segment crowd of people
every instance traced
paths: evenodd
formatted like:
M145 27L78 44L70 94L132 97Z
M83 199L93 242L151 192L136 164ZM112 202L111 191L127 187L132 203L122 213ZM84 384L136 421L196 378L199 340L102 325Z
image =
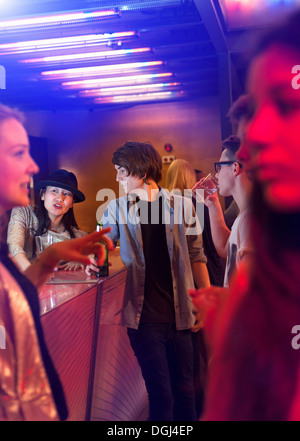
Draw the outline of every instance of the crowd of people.
M58 265L65 270L85 269L89 275L98 269L92 256L97 254L101 264L106 253L100 242L104 240L111 251L119 243L121 259L127 270L121 324L126 327L130 344L140 366L149 398L149 421L184 421L209 420L220 421L255 420L277 421L300 420L300 354L292 344L293 328L300 320L300 178L298 162L300 155L300 95L292 80L292 68L300 63L300 11L262 38L249 65L246 93L235 102L228 114L238 125L237 133L222 141L220 159L214 163L218 191L206 197L199 208L191 189L204 183L204 177L198 183L194 167L184 159L176 159L168 168L165 189L161 187L162 161L158 151L148 142L128 141L116 149L112 157L117 179L126 195L110 202L102 217L103 230L88 234L80 230L74 217L73 204L85 201L74 173L63 169L53 171L46 180L35 183L40 195L35 207L30 206L28 185L32 176L38 172L38 166L30 156L29 143L21 113L0 104L0 216L11 213L7 233L7 243L0 243L0 326L5 327L7 337L6 350L0 352L0 420L66 420L68 411L62 386L46 346L39 315L38 292ZM233 197L233 220L228 221L217 194ZM35 236L53 235L53 244L37 256Z
M25 270L20 270L14 263L9 254L7 243L1 242L0 255L0 325L5 331L5 349L0 351L0 420L65 420L69 414L62 386L46 345L40 320L40 312L38 292L50 277L54 269L61 260L87 265L91 263L90 255L97 254L101 263L105 259L105 250L100 241L106 241L108 248L113 249L112 241L105 235L110 229L105 229L76 239L57 242L50 246L27 266ZM2 105L0 105L0 181L0 218L6 218L6 213L16 207L27 207L30 201L29 194L29 185L31 176L39 171L38 167L30 155L29 140L23 124L22 116L16 111ZM75 190L72 198L79 195Z

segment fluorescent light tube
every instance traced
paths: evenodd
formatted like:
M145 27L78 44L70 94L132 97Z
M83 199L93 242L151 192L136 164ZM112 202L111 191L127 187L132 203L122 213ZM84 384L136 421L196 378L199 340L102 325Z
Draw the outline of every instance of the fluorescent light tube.
M87 76L93 76L99 74L105 74L114 73L114 74L122 72L139 70L139 68L143 68L161 65L164 63L161 61L150 61L148 62L141 62L118 64L111 65L91 66L78 68L62 69L60 70L44 71L40 73L45 77L50 78L65 78Z
M0 30L5 30L15 28L29 28L39 26L55 25L60 24L64 24L73 22L78 21L83 21L95 18L104 18L112 16L119 15L119 13L115 10L102 10L98 11L81 12L64 13L56 15L49 15L29 16L26 18L21 18L17 19L0 21Z
M116 57L120 56L140 53L149 52L152 48L137 48L133 49L129 49L113 50L92 52L78 53L68 54L55 56L51 56L39 58L20 60L20 62L25 63L39 63L43 62L45 63L69 61L91 59L95 59L111 57Z
M174 93L170 91L168 92L164 92L148 93L144 94L128 95L112 97L96 98L94 101L97 103L111 103L130 102L147 101L152 100L156 100L170 98L174 95Z
M64 88L75 89L101 88L102 87L112 85L133 85L137 83L142 83L148 80L157 78L168 77L174 74L170 72L162 73L143 74L123 76L101 78L97 78L82 80L63 82L62 85Z
M135 31L130 31L126 32L121 32L111 33L82 35L66 37L43 39L0 44L0 53L19 53L34 52L38 50L54 50L65 49L71 47L80 47L96 45L103 42L103 44L112 40L117 40L136 35Z
M79 94L81 96L105 96L118 95L121 93L130 93L130 94L138 92L143 93L151 92L151 90L173 87L179 86L181 83L176 82L172 83L154 83L138 85L126 86L106 87L99 89L93 89L80 91Z

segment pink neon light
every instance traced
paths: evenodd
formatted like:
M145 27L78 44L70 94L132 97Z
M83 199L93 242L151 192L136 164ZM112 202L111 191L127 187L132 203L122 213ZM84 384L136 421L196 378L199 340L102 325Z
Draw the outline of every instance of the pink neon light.
M57 79L58 78L88 76L93 76L96 74L103 74L112 73L112 71L116 72L131 71L135 70L139 68L155 66L164 64L162 61L153 61L149 62L138 62L134 63L118 64L106 66L93 66L78 68L74 68L58 70L40 72L43 76L50 77Z
M7 53L20 52L26 52L35 51L39 49L55 50L59 49L63 49L70 46L74 47L79 45L83 46L87 44L91 45L95 44L99 44L99 42L106 42L111 40L116 39L133 36L136 34L132 30L127 32L118 32L110 34L95 34L74 36L68 37L45 39L39 40L25 41L13 43L0 44L0 52L7 50L13 51Z
M120 77L97 78L84 80L72 81L62 83L62 86L66 88L77 89L84 88L82 89L93 88L100 88L112 84L122 85L126 84L132 85L146 81L155 78L168 77L174 75L170 72L165 73L144 74L140 75L132 75Z
M221 3L223 3L227 13L229 14L233 12L238 10L246 12L255 12L259 11L267 13L272 13L272 9L278 5L283 6L293 6L300 1L296 0L240 0L221 0Z
M150 93L133 95L129 95L112 97L96 98L94 101L97 103L110 103L131 102L146 101L151 100L162 99L171 98L174 94L174 92L153 92L155 93Z
M154 83L138 85L123 86L117 87L110 87L98 89L84 90L79 92L79 95L84 96L97 96L116 95L120 93L130 93L136 92L145 93L154 89L158 89L171 87L175 87L181 84L177 82L172 83Z
M25 63L49 62L64 61L69 61L85 59L99 58L114 57L138 53L149 52L152 48L135 48L137 49L132 49L114 50L106 51L90 52L78 54L71 54L56 56L51 56L39 58L31 59L20 60L20 62Z
M225 6L229 8L235 8L238 6L251 6L251 8L256 8L258 3L259 3L259 0L224 0Z
M0 29L4 29L16 27L20 27L46 25L50 25L56 23L60 23L76 21L80 21L93 18L97 18L118 15L119 13L114 10L107 10L105 11L81 12L60 14L58 15L38 16L21 19L10 20L0 21Z

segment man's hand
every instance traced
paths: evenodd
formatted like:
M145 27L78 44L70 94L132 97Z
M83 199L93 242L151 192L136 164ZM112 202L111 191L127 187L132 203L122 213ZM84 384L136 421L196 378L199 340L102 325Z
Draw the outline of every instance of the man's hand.
M195 290L189 290L189 294L197 311L196 322L194 326L197 330L203 327L209 343L212 341L214 328L215 327L216 317L222 306L227 297L229 291L228 288L221 287L211 286L212 287ZM194 330L192 327L192 331Z

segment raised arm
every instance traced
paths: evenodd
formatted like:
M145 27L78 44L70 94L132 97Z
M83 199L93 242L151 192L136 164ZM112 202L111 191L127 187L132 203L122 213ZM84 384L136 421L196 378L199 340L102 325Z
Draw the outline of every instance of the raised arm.
M208 207L209 211L211 231L213 242L216 250L219 256L226 258L227 256L228 242L231 231L226 225L224 217L223 212L218 196L215 194L209 196L205 201L205 205Z

